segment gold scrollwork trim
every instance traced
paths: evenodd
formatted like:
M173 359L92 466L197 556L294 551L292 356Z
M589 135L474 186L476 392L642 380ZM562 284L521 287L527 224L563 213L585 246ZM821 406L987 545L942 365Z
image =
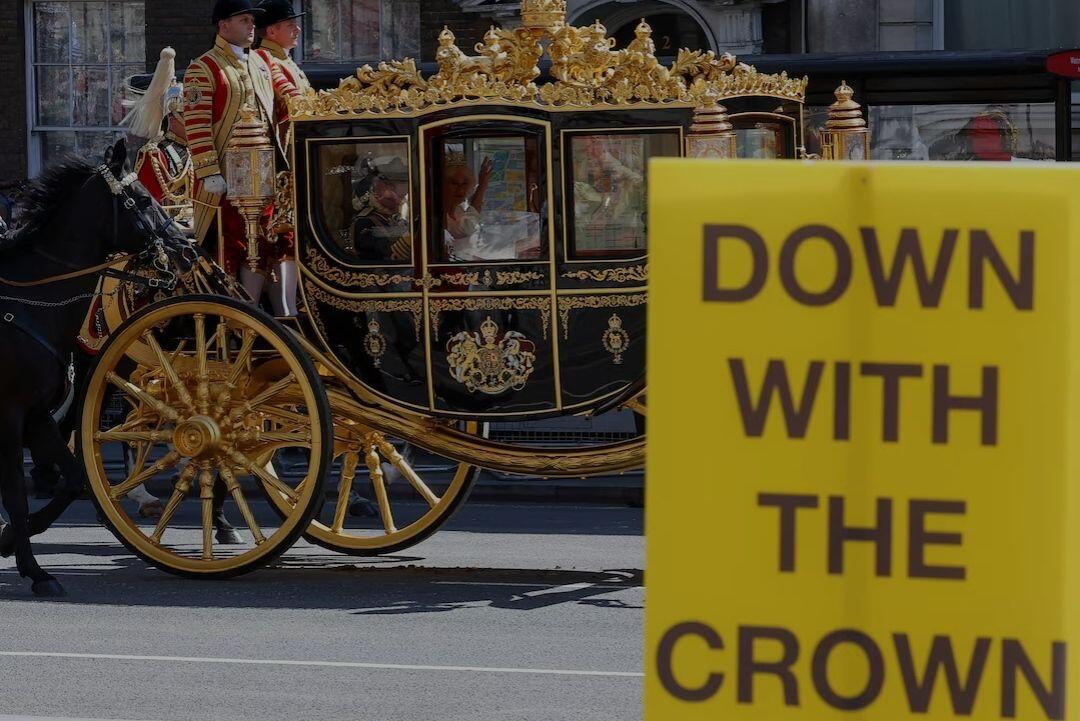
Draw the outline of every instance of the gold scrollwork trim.
M590 308L620 308L640 306L647 304L647 293L634 294L565 296L558 298L559 317L563 332L563 338L568 339L569 318L571 310Z
M565 272L562 277L575 280L586 281L626 283L631 281L644 282L648 281L648 265L639 265L623 268L593 269L582 269Z
M442 312L463 311L528 310L540 311L541 316L543 337L546 341L551 317L551 301L548 296L517 298L492 297L480 298L435 298L430 301L430 321L434 339L439 340L440 325L441 321L440 316Z
M541 273L534 271L497 271L493 274L489 268L481 272L461 272L443 275L440 280L453 285L490 285L500 286L525 283L536 280L543 280L545 276Z
M326 258L309 246L307 253L308 262L312 271L327 281L347 287L357 287L386 286L404 283L413 284L417 281L413 277L397 274L388 275L362 272L351 272L330 265Z
M435 108L491 101L549 108L614 108L640 104L660 105L676 103L700 104L702 100L754 95L804 102L808 79L761 73L727 53L716 55L713 51L681 50L669 68L658 60L650 26L644 20L635 28L635 36L625 48L617 50L605 27L598 21L590 26L574 27L562 22L510 29L492 28L474 48L478 55L470 55L458 47L455 35L447 28L440 33L435 56L438 72L425 78L414 59L384 61L373 67L365 64L333 90L311 91L288 101L292 120L330 119L398 113L409 115ZM545 49L549 57L551 82L537 83Z
M496 285L504 285L525 283L535 280L541 280L545 277L542 273L531 271L496 271Z
M305 291L308 297L337 309L357 313L390 312L409 312L412 316L416 341L420 340L420 331L423 309L423 299L378 299L364 300L348 298L342 298L326 291L311 282L305 282Z

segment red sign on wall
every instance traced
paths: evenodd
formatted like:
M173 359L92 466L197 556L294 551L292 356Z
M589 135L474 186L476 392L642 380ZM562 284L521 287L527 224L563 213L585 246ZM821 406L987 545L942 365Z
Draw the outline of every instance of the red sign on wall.
M1073 79L1080 79L1080 50L1071 50L1053 54L1048 57L1046 65L1048 72L1060 76Z

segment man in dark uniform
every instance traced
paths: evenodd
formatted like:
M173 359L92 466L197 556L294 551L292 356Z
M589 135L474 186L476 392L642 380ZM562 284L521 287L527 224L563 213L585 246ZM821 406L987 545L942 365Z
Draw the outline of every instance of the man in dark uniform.
M360 197L360 207L351 224L350 237L350 246L357 259L378 262L402 262L410 260L412 248L411 230L408 221L402 217L401 210L408 196L409 169L402 160L396 156L365 161L366 172L357 182L355 193Z

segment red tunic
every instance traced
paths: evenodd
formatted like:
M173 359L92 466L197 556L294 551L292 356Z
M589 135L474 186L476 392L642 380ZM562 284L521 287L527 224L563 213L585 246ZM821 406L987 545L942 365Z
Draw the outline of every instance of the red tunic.
M185 126L196 179L192 195L195 201L195 227L197 239L201 242L205 239L219 206L221 215L222 253L226 270L235 273L246 261L247 251L246 225L239 213L226 198L207 193L202 187L202 180L209 176L223 173L224 152L233 129L239 120L245 97L252 98L260 115L269 122L273 122L290 91L276 67L267 63L259 53L252 52L239 59L224 40L218 37L214 48L192 62L184 78L185 96ZM274 259L273 248L260 249L260 255L265 261Z
M287 97L307 92L311 86L305 74L282 47L265 37L257 51L269 67L273 68L273 77L275 85L275 93ZM289 231L278 234L269 251L269 257L275 261L295 259L295 231ZM287 153L291 140L291 126L287 102L277 103L274 122L279 141ZM268 224L273 213L264 214L264 222Z

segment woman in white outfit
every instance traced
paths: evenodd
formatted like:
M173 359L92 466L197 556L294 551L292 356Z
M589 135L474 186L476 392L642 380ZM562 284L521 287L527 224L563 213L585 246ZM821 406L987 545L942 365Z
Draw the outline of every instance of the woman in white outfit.
M463 158L451 158L445 167L443 183L443 228L447 260L481 260L480 247L482 240L480 232L482 208L492 169L492 161L488 157L482 161L478 180L472 169Z

